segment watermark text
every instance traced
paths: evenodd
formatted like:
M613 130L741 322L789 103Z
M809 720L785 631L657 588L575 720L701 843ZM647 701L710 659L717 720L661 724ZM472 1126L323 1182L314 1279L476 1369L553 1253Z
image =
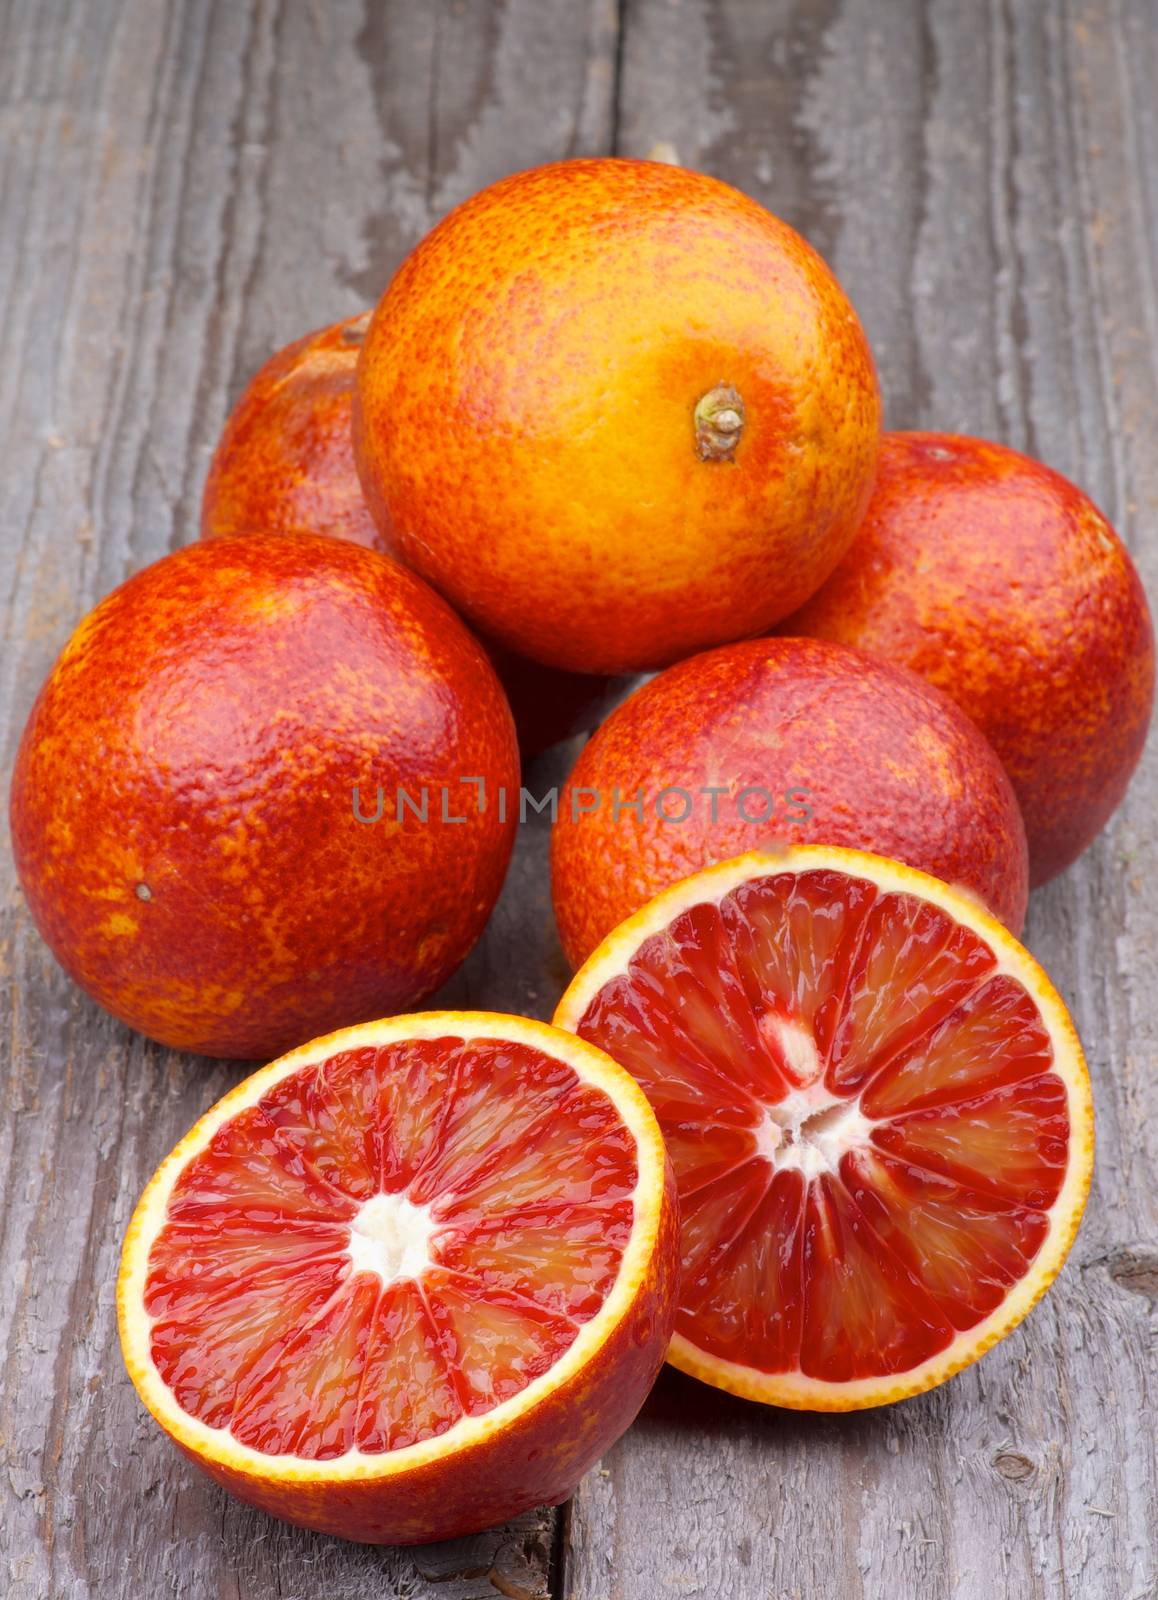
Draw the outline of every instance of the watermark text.
M501 824L516 815L520 825L544 814L553 825L563 809L573 822L608 810L615 824L630 818L641 826L651 817L663 825L682 825L698 818L716 824L728 808L744 823L764 826L780 823L807 823L813 816L810 788L794 787L779 791L762 784L705 785L693 788L672 784L650 794L641 789L626 793L615 787L610 793L578 784L562 790L553 785L539 796L522 786L515 794L505 786L488 786L483 776L460 777L455 785L398 786L391 792L383 786L352 786L352 815L358 823L370 825L388 820L398 825L461 825L492 810Z

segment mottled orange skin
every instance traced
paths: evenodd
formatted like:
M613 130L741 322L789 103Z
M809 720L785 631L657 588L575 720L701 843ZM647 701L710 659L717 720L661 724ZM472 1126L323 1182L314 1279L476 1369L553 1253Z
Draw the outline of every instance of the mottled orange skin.
M577 967L609 932L659 891L712 863L779 843L829 844L864 849L921 869L977 895L1014 933L1022 926L1027 902L1027 859L1023 826L1009 781L985 739L949 699L909 672L843 646L807 639L768 639L726 646L676 665L643 686L612 714L584 749L561 796L551 858L555 913L567 958ZM662 822L656 816L655 799L669 785L690 790L694 803L687 821ZM773 794L775 816L768 822L743 820L768 809L763 796L740 797L747 785L761 785ZM812 816L803 817L804 804L780 799L791 790L805 790ZM643 790L644 820L622 805ZM720 787L714 823L704 786ZM687 804L674 795L663 803L677 817ZM598 810L585 810L593 802L580 788L602 796ZM617 821L613 810L616 788L622 801Z
M512 844L513 821L500 822L494 803L479 816L466 775L516 791L520 774L513 727L504 695L482 650L441 600L397 563L348 543L322 538L256 535L181 549L137 574L98 605L74 632L32 710L15 763L10 824L18 871L35 923L69 974L113 1015L166 1044L221 1056L262 1059L336 1026L406 1009L439 986L473 946L499 893ZM394 821L397 786L417 794L424 783L430 788L429 823ZM363 815L374 816L377 784L385 790L384 817L373 825L355 820L351 790L358 784ZM462 825L441 822L440 784L451 789L450 814L468 818Z
M840 640L909 667L953 698L986 734L1011 778L1024 816L1034 887L1060 873L1089 845L1121 801L1144 745L1152 708L1155 672L1154 637L1146 596L1128 552L1104 516L1081 490L1057 473L1009 448L969 437L922 433L886 435L877 482L863 526L845 560L817 595L782 630Z
M206 538L261 532L328 534L374 549L385 549L358 482L353 460L351 422L354 373L369 318L365 313L312 332L275 353L252 378L229 416L211 462L201 505L201 537Z
M480 1443L391 1479L285 1484L237 1472L178 1447L239 1499L292 1523L357 1542L400 1544L425 1543L454 1538L502 1523L536 1506L561 1504L572 1496L580 1480L627 1429L647 1397L664 1362L674 1323L679 1265L678 1204L674 1176L668 1164L660 1228L650 1274L640 1286L631 1309L582 1369L537 1406Z
M370 323L356 377L355 448L367 499L389 543L485 633L524 655L567 669L614 673L662 665L701 647L765 631L813 593L847 549L868 499L879 444L880 400L870 350L852 308L824 262L793 230L736 190L704 175L657 163L604 159L565 161L505 178L461 205L424 239L396 274ZM733 459L700 459L694 424L696 403L722 384L738 390L746 417Z
M353 457L352 420L355 368L369 317L369 312L311 333L274 354L250 381L227 421L210 466L202 502L201 538L212 538L260 532L323 534L382 551L386 548L363 494ZM487 648L511 705L523 758L529 760L558 741L596 726L603 708L623 687L605 677L561 672L527 660L494 644Z

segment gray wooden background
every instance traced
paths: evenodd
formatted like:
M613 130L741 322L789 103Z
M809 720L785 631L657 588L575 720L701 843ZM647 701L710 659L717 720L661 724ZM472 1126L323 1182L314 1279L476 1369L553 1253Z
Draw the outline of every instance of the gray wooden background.
M0 665L0 752L6 776L33 694L77 618L122 577L195 535L201 478L231 399L273 347L375 299L401 256L450 205L507 171L559 156L673 146L683 162L730 179L799 227L831 260L860 310L877 352L891 426L933 425L990 435L1036 453L1089 489L1121 529L1158 596L1158 4L1150 0L136 0L0 0L0 579L5 637ZM1154 1156L1158 1140L1156 738L1115 825L1079 866L1034 899L1027 938L1073 1008L1096 1079L1099 1149L1092 1205L1069 1267L1048 1299L994 1355L935 1393L882 1412L826 1419L760 1410L666 1375L635 1428L582 1484L572 1506L460 1544L413 1551L371 1550L306 1535L238 1507L181 1461L140 1411L118 1357L112 1296L120 1236L153 1165L240 1071L163 1050L133 1036L73 991L33 933L5 854L0 901L0 1035L6 1048L0 1147L6 1201L0 1231L0 1588L13 1600L291 1600L719 1597L728 1600L1074 1596L1078 1600L1140 1600L1155 1593L1154 1303L1158 1293ZM451 992L456 999L548 1016L566 975L550 926L543 830L529 827L495 924ZM563 771L572 748L540 763L535 781Z

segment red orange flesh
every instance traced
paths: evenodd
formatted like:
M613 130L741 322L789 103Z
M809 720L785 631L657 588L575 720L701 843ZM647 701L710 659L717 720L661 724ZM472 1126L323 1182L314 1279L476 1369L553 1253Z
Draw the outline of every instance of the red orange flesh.
M660 1121L679 1180L684 1261L672 1361L695 1375L753 1398L816 1410L872 1405L926 1389L975 1359L1019 1321L1053 1279L1075 1234L1089 1183L1093 1132L1089 1085L1079 1043L1059 998L1030 956L975 903L925 875L860 852L807 847L777 855L754 853L687 879L615 931L576 977L555 1019L614 1055L641 1083Z
M655 1121L634 1082L603 1054L544 1025L483 1014L435 1013L350 1029L302 1049L250 1078L202 1119L162 1167L141 1200L127 1237L117 1299L126 1363L146 1405L184 1451L240 1497L289 1520L354 1539L399 1543L451 1537L568 1496L581 1474L630 1422L661 1364L671 1330L677 1258L674 1183Z

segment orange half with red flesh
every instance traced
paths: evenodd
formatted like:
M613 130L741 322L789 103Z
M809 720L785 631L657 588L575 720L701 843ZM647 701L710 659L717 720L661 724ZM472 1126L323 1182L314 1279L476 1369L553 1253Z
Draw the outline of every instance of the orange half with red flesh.
M443 1012L368 1024L316 1040L249 1077L205 1116L158 1169L129 1226L117 1291L125 1363L144 1403L178 1446L239 1497L298 1524L368 1542L417 1542L458 1536L569 1496L581 1476L630 1423L661 1365L671 1332L679 1252L673 1179L656 1121L635 1082L596 1047L542 1024L483 1013Z
M862 852L813 846L753 854L704 870L661 895L614 931L575 976L554 1021L607 1051L634 1075L653 1105L677 1172L682 1214L682 1285L670 1361L698 1378L749 1398L801 1409L838 1410L877 1405L929 1389L979 1357L1022 1319L1053 1280L1076 1234L1092 1173L1093 1121L1089 1081L1078 1037L1061 1001L1038 963L973 898L913 869Z

